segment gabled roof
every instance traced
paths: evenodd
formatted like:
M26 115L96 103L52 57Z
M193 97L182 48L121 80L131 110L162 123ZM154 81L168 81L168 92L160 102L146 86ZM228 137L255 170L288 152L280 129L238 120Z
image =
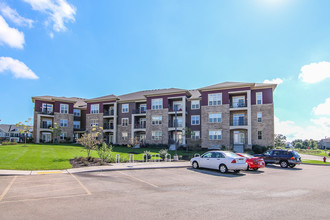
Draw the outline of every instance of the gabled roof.
M4 131L6 133L19 133L19 130L17 126L12 124L0 124L0 129Z
M112 93L111 95L103 96L90 99L84 101L88 102L86 103L92 102L107 101L114 101L118 99L117 96L113 95Z
M32 97L32 100L34 104L35 100L39 100L51 102L60 101L72 103L74 103L74 108L85 108L87 106L86 101L87 100L83 98L73 97L63 97L49 96L45 95L47 96L38 96Z
M266 83L256 83L238 82L222 82L224 83L220 83L209 86L203 87L198 90L200 91L204 91L222 89L239 88L245 87L249 87L252 89L262 88L267 87L275 89L277 85L278 84Z
M189 90L190 94L191 92L191 97L188 99L200 99L201 97L201 93L197 90Z

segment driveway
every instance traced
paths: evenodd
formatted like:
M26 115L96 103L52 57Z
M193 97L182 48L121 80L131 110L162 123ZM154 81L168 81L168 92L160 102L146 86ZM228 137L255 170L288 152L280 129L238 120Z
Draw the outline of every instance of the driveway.
M140 219L262 219L329 219L330 190L328 186L330 181L330 167L301 165L293 169L283 169L278 166L269 166L257 172L243 172L239 174L221 174L216 171L203 169L179 168L144 170L133 170L83 173L79 174L57 174L22 176L0 176L0 219Z

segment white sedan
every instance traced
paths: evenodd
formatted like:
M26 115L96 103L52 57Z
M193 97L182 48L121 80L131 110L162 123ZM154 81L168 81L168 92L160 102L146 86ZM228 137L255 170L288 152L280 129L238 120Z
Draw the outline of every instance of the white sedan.
M232 170L237 173L241 170L246 170L248 166L246 162L246 158L242 157L239 156L232 152L226 151L209 151L200 156L192 158L190 162L191 162L193 168L197 169L198 168L203 168L216 169L220 171L221 173L225 173L229 170Z

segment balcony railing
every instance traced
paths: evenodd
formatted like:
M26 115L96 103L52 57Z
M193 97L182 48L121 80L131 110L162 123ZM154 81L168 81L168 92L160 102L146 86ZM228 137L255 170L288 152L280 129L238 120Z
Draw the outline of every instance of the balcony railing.
M247 107L247 103L230 103L230 108L242 108Z
M110 129L114 129L114 127L111 123L110 125L108 124L104 124L103 130L104 129L105 130Z
M146 113L146 109L142 108L143 109L139 108L137 109L136 109L132 112L135 112L137 114L145 114Z
M146 124L144 123L140 124L135 124L134 127L136 129L145 129L146 128Z
M41 128L45 129L49 129L53 126L50 124L51 125L47 124L44 124L42 123L40 127Z
M173 112L177 111L178 112L182 112L182 108L180 107L169 107L168 110L169 112Z
M55 112L51 111L41 110L43 111L38 111L38 113L48 115L54 115L54 113Z
M171 128L175 128L175 123L173 122L169 122L168 127ZM176 127L180 128L183 127L183 123L181 122L177 122L176 124L178 125Z
M109 111L105 110L103 114L105 116L114 116L114 110L107 110Z
M246 126L248 125L247 118L232 118L230 121L230 126Z

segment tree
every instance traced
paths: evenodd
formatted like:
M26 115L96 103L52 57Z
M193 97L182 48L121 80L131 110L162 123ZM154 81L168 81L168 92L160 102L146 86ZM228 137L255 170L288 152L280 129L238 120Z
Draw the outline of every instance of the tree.
M53 140L53 142L54 144L56 139L57 141L56 137L57 139L60 135L62 131L62 128L57 125L57 123L54 123L54 127L50 127L50 128L53 132L53 137L54 135Z
M296 142L294 146L294 148L302 149L303 145L302 146L302 142Z
M108 162L111 157L112 152L113 148L110 144L109 147L104 141L102 145L103 146L100 146L97 150L99 156L103 163L104 162Z
M90 157L90 155L91 151L97 149L97 146L102 143L102 139L101 138L103 129L101 127L97 128L94 125L90 133L83 134L81 138L78 139L78 143L79 143L85 147L87 154L88 157Z
M31 122L32 120L32 118L27 118L29 119L24 122L25 123L20 122L16 124L16 128L17 126L19 131L21 134L24 134L24 147L26 144L27 137L26 137L30 130L32 126Z
M275 147L285 147L286 145L286 136L285 136L281 134L276 134L275 137L275 141L274 139L275 145Z

